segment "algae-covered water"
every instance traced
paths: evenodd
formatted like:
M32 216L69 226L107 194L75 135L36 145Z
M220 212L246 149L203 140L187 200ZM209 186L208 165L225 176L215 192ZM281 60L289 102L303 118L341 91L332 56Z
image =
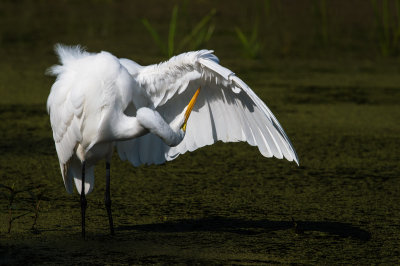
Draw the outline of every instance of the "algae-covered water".
M9 234L9 189L0 186L0 264L292 264L398 264L400 260L400 151L400 71L398 54L383 56L380 50L379 27L375 26L370 1L327 1L327 38L323 29L313 25L314 20L324 20L315 10L315 1L299 1L297 5L287 1L244 2L215 1L136 2L132 1L24 1L3 1L0 5L0 184L21 192L16 195L11 208L12 226ZM222 64L232 69L266 102L281 123L299 155L300 164L261 156L256 148L243 143L218 143L181 156L165 165L134 167L114 156L111 163L111 192L116 236L109 236L107 215L104 206L105 170L104 161L97 165L95 190L88 197L87 224L87 240L81 238L79 197L65 192L60 172L45 104L53 78L44 75L45 69L58 61L52 50L55 43L82 44L91 51L108 50L121 57L129 57L145 65L166 59L139 19L146 18L166 37L172 8L175 3L180 4L178 22L182 30L195 24L214 7L217 11L213 20L215 31L205 48L214 49ZM235 26L251 32L255 15L259 16L259 40L264 51L255 58L247 58L234 31ZM41 197L36 225L32 228L37 197ZM256 13L265 8L265 3L269 3L269 13ZM354 14L349 11L354 5L360 7Z

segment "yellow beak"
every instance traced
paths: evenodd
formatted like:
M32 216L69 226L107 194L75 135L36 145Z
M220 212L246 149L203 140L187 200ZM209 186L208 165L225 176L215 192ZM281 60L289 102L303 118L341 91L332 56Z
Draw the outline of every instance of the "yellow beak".
M200 91L200 87L199 87L190 101L188 105L187 109L185 113L185 120L183 125L182 126L183 131L186 131L186 128L187 122L192 110L198 96Z

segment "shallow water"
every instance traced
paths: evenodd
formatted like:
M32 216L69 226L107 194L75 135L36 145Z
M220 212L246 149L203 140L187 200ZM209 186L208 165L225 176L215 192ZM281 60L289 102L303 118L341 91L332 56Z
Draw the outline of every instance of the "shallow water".
M397 264L400 259L400 196L399 162L400 78L397 58L371 59L348 56L339 53L336 61L317 56L308 59L308 53L287 57L273 56L252 60L240 57L240 46L231 43L233 33L227 25L229 16L220 7L218 36L207 45L214 45L223 64L231 68L254 89L273 111L291 139L300 159L300 166L283 160L263 158L256 148L243 143L225 144L221 143L186 154L162 166L145 166L136 168L114 156L111 165L111 188L116 236L108 236L108 222L103 203L105 167L103 161L97 165L95 191L88 196L87 225L87 240L81 240L79 196L67 194L63 186L45 105L46 98L53 79L44 75L45 68L57 62L51 51L54 42L82 43L92 50L105 49L147 64L163 59L155 47L125 37L117 38L116 25L123 25L120 31L129 31L132 36L147 36L142 26L126 16L122 3L107 2L117 15L110 15L107 20L94 19L105 9L96 7L82 20L83 28L77 27L78 21L70 12L62 13L59 6L43 1L23 13L28 25L34 17L38 21L30 27L17 26L15 32L3 27L1 71L0 100L0 183L21 190L40 184L46 188L35 230L31 230L33 219L31 196L26 191L18 194L14 203L13 217L24 215L12 222L11 233L7 233L9 216L6 197L8 190L1 188L0 213L0 264L179 264L276 264L280 263L329 264ZM154 10L145 12L146 17L168 22L169 14ZM9 3L5 6L3 25L16 20L8 11L16 11L18 7ZM63 21L70 21L59 31L46 24L61 25ZM84 13L73 0L69 8ZM53 8L56 15L39 16ZM21 1L26 5L33 4L29 1ZM103 28L111 24L108 32ZM44 28L40 34L35 30Z

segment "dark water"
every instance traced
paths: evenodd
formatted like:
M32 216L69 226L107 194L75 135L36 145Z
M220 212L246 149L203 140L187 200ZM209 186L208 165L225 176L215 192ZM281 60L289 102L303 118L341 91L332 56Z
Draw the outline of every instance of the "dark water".
M1 3L0 120L0 184L22 190L42 186L34 191L36 195L43 191L36 227L32 231L34 203L28 191L17 194L12 211L14 219L9 235L8 189L0 188L0 264L182 264L286 264L293 263L316 264L398 264L400 259L400 197L399 162L400 76L396 54L385 58L381 54L370 1L328 1L328 40L314 24L322 17L315 14L315 1L302 1L296 5L283 2L271 1L269 16L262 16L264 2L250 3L232 2L230 11L226 10L227 1L181 1L179 22L182 31L189 25L194 25L213 7L217 8L215 33L205 47L215 49L223 64L231 68L253 88L274 112L294 144L300 158L300 166L283 160L263 158L255 148L243 143L226 144L220 143L181 156L176 160L160 166L134 167L114 156L111 164L113 211L116 229L115 237L108 236L108 223L103 203L105 167L103 161L97 165L95 190L88 198L87 225L87 240L83 241L80 235L80 211L78 195L68 195L63 187L45 103L53 79L44 75L45 69L57 62L51 48L56 41L71 44L80 43L92 51L108 50L122 57L129 57L145 65L165 59L138 18L147 17L166 37L173 4L164 2L90 1L83 3L76 1L18 1L5 1ZM240 27L251 32L252 18L260 14L260 40L263 44L263 52L255 60L245 57L233 27Z

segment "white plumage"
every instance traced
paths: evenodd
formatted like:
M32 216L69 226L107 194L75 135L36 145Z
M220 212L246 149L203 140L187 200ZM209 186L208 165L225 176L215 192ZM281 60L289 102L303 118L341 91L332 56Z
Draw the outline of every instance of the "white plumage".
M292 145L276 118L262 100L239 78L230 70L220 65L218 59L211 51L205 50L185 53L174 57L167 61L156 65L142 66L128 59L119 59L107 52L95 53L88 53L78 46L72 47L57 45L56 50L62 65L53 66L48 72L58 77L52 88L47 103L56 148L65 185L68 192L72 192L74 179L79 194L81 190L81 174L82 162L86 161L85 194L92 190L94 183L93 168L97 160L105 159L109 160L115 145L121 159L128 160L135 166L143 164L158 164L174 159L179 155L219 141L228 142L247 141L250 145L257 146L263 156L282 158L298 163L298 158ZM186 136L179 129L182 124L182 114L194 93L198 87L202 87L187 125Z
M211 51L204 50L200 51L185 53L174 57L164 63L142 67L125 63L127 59L121 62L138 82L141 88L145 90L156 110L160 112L167 121L171 121L185 106L197 88L201 86L201 91L188 123L186 135L182 142L175 147L170 147L151 134L130 140L117 142L117 148L121 159L126 159L136 166L143 164L158 164L174 159L179 155L213 143L217 141L230 142L245 141L254 146L257 145L262 155L269 157L285 158L298 164L298 159L292 144L277 120L270 110L248 86L230 70L220 65L217 57Z

